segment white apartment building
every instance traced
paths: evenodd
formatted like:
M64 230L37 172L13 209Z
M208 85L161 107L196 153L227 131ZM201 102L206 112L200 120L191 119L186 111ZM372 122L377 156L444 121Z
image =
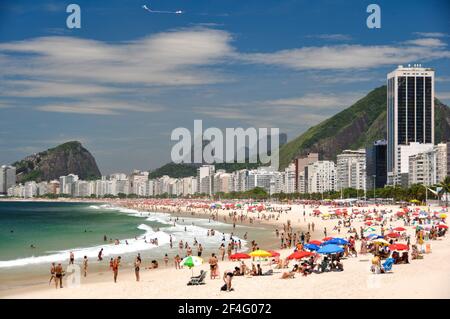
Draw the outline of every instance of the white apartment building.
M73 195L74 191L74 183L79 180L79 179L78 175L73 174L69 174L69 175L60 177L60 194L71 195Z
M336 166L337 176L336 189L339 190L347 188L361 189L366 190L366 153L365 149L360 149L358 150L344 150L342 154L337 155L337 162Z
M296 191L296 172L295 163L291 163L288 167L286 167L283 175L284 179L284 183L283 192L288 193L295 193ZM304 172L303 175L304 177Z
M447 176L447 144L441 143L426 151L409 156L408 181L409 186L413 184L420 184L428 186L432 186L441 181Z
M402 145L398 146L397 155L396 154L397 162L397 172L395 176L393 181L394 185L399 185L403 187L408 187L409 181L409 157L421 153L433 151L435 145L431 144L426 144L413 142L408 145Z
M321 193L336 190L336 167L334 162L330 161L317 161L305 167L305 179L308 193Z
M199 193L202 193L210 195L213 194L214 188L213 184L214 182L214 178L215 166L213 165L203 165L197 169L197 183L199 186Z

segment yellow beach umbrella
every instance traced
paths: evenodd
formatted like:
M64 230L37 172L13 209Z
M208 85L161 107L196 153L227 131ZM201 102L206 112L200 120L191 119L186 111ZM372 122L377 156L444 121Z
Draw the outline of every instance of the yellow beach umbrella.
M441 218L447 218L447 214L443 213L442 213L438 216Z
M254 251L248 254L251 256L254 257L270 257L273 255L269 252L264 250L258 250Z
M386 240L379 238L381 239L377 239L373 240L373 242L385 245L389 245L389 241L388 243Z

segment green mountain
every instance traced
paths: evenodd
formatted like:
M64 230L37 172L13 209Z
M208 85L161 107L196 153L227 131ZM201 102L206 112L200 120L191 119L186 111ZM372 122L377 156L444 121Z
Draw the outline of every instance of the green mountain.
M386 85L375 89L351 106L328 119L312 127L302 134L281 147L280 150L280 169L285 168L296 157L300 155L305 155L310 152L318 152L321 159L330 160L335 160L337 155L346 149L355 149L371 145L376 140L386 138L386 95L387 97ZM450 141L450 108L436 99L435 102L435 142Z
M76 174L82 179L88 179L99 178L101 174L97 166L95 159L88 150L83 147L79 141L71 141L39 153L28 156L21 160L12 164L16 168L17 182L35 181L37 182L57 179L61 176L71 174Z

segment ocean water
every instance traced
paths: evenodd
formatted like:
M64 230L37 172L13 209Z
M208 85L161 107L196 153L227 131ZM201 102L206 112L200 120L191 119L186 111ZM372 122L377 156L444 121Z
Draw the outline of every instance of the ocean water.
M96 263L99 250L103 247L103 256L105 261L114 256L121 255L125 262L131 262L138 251L145 258L161 259L167 252L171 258L178 252L178 244L179 240L188 241L196 254L196 249L192 245L195 237L202 245L205 252L212 250L216 251L225 236L228 243L230 234L233 230L231 225L205 219L187 218L181 218L174 224L175 218L165 213L147 212L139 212L135 210L117 207L107 204L46 202L0 202L0 273L9 269L19 269L23 268L34 269L45 265L46 269L51 262L60 262L67 263L70 251L74 251L76 262L80 262L84 256L88 256L90 263ZM238 225L234 232L243 234L247 227ZM216 230L215 236L207 236L207 231L212 228ZM151 244L150 239L158 238L158 245ZM173 249L169 248L170 234L173 240ZM115 239L121 240L119 245L114 244ZM241 239L243 249L246 242ZM105 243L104 234L108 239ZM240 239L235 234L234 239Z

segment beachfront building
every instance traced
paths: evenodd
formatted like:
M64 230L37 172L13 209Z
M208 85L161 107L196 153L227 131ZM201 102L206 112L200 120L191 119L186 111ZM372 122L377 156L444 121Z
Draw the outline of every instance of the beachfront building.
M57 180L53 180L49 182L47 186L47 194L55 194L53 195L59 194L60 190L60 182Z
M306 166L305 170L305 174L306 188L308 193L321 193L336 190L336 167L334 162L330 161L317 161L313 163Z
M233 191L238 192L244 192L248 190L248 177L249 171L246 169L241 169L243 170L239 170L232 173L233 177Z
M229 173L228 173L224 170L219 170L215 173L214 178L214 193L222 192L225 193L233 192L234 186L233 174Z
M74 189L74 196L77 197L90 197L94 192L95 187L95 183L90 181L79 180L75 182Z
M428 186L432 186L441 181L447 176L447 143L440 143L428 151L409 156L409 171L408 178L409 186L413 184L420 184Z
M450 143L440 143L436 145L435 144L434 150L436 154L436 182L438 183L442 181L450 172L448 169L448 163L449 159L448 154L448 147Z
M382 188L386 185L387 179L387 140L379 140L374 142L372 146L366 148L366 189Z
M74 183L79 179L78 175L73 174L69 174L69 175L60 177L60 194L63 194L71 196L74 194Z
M310 153L306 155L308 156L300 156L294 159L293 164L294 162L295 170L295 190L298 192L303 193L307 192L306 191L305 170L306 166L315 162L319 161L319 154L317 153Z
M285 168L283 176L284 177L283 188L282 187L283 192L288 193L295 193L296 191L296 170L295 165L296 164L292 163L287 167Z
M0 168L0 195L6 195L8 191L9 188L14 186L16 183L16 168L12 166L6 165L2 165Z
M260 167L258 168L253 170L249 170L248 175L248 179L247 184L248 190L258 187L263 188L266 192L270 193L272 180L275 178L278 172L273 169L274 168L268 167Z
M336 167L337 179L336 186L337 190L348 188L361 189L366 190L366 153L365 149L360 149L358 150L344 150L342 154L337 155L337 162Z
M135 194L141 196L145 196L146 192L146 188L148 183L149 176L149 172L145 171L143 171L135 170L130 176L130 189L132 194Z
M206 195L211 195L213 194L214 186L214 180L215 166L213 165L203 165L197 169L197 183L199 187L199 193L208 194Z
M23 184L17 184L13 186L9 188L8 187L7 195L11 197L24 197L25 193L25 188Z
M396 157L398 161L397 167L397 172L395 176L394 185L398 185L405 188L409 186L409 164L410 164L409 160L410 156L416 155L420 153L428 152L433 151L435 145L431 144L425 144L413 142L408 145L399 145L398 150Z
M387 172L387 183L390 185L403 185L408 184L400 177L405 174L405 167L402 167L405 162L408 163L408 159L401 161L399 157L401 154L401 146L407 146L412 143L427 144L434 145L434 70L430 68L424 68L417 64L412 66L404 67L400 65L398 68L387 75Z
M34 181L28 181L30 182L26 182L24 186L24 193L23 197L28 198L30 198L38 196L38 187L36 182Z

